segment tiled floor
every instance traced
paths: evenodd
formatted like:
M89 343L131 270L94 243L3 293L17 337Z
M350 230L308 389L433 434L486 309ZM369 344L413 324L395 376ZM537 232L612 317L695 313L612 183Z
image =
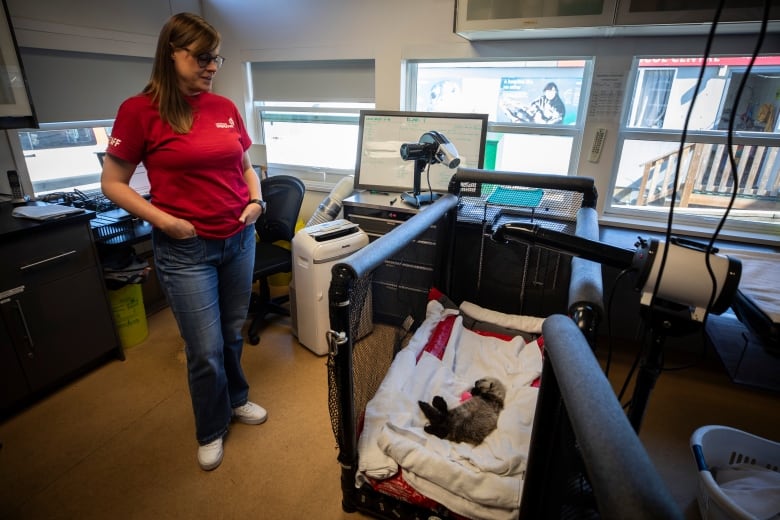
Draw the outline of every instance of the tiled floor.
M224 463L215 472L202 472L195 461L196 446L181 343L168 309L149 317L150 338L127 351L127 361L110 361L0 425L0 519L206 518L341 519L363 518L342 513L336 446L328 415L325 358L314 355L290 336L289 319L281 319L263 331L260 345L245 347L244 367L252 386L251 397L269 410L269 421L261 426L234 425L227 439ZM693 429L705 424L723 423L767 437L780 438L780 395L733 385L717 359L712 355L693 368L662 373L650 398L640 437L688 518L699 518L695 504L696 472L687 444ZM624 346L616 351L611 379L618 389L634 356ZM699 358L684 352L667 354L667 366L685 365Z

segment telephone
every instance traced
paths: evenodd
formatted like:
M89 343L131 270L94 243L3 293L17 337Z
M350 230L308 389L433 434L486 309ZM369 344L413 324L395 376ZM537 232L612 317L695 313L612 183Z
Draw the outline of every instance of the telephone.
M12 203L25 203L27 200L22 189L21 183L18 174L15 170L8 170L7 174L12 194Z

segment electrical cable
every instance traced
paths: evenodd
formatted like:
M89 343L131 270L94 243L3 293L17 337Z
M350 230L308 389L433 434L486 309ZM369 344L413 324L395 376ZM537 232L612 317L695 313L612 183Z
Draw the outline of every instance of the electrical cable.
M698 98L701 86L706 69L718 23L724 7L725 0L720 0L706 41L704 53L692 99L688 108L682 130L673 180L672 191L665 235L665 244L670 245L673 221L682 160L690 121L694 106ZM649 315L652 313L661 284L662 276L665 268L670 247L666 246L663 251L660 260L658 274L656 278L649 307Z
M648 321L652 323L652 316L657 299L670 248L674 214L682 161L688 130L693 109L697 100L710 54L717 26L726 0L720 0L706 41L704 54L692 99L688 108L682 130L673 180L672 190L665 234L665 242L668 246L663 248L651 299L648 308ZM642 340L642 347L638 353L618 395L618 400L621 401L640 362L646 347L647 337L646 330ZM627 409L632 406L632 399L622 406Z
M433 192L432 187L430 181L430 170L433 160L430 160L427 165L426 174L426 179L430 196L430 200L433 201Z
M750 73L759 53L765 37L769 14L769 0L764 0L763 5L763 12L761 25L754 49L736 92L733 104L726 138L732 188L729 202L715 229L709 239L705 254L705 264L712 283L711 295L702 320L702 334L718 292L717 281L711 262L711 253L715 251L714 244L727 219L736 198L738 191L740 179L733 148L734 126L736 113ZM694 95L687 113L679 148L666 233L666 240L668 244L671 234L674 206L676 199L682 156L692 111L699 94L702 81L709 57L712 43L719 18L725 3L721 0L710 31ZM659 368L662 372L666 372L687 369L695 366L703 360L707 349L703 348L699 362L673 367L666 367L664 353L660 352L661 359ZM664 249L651 303L650 313L655 301L669 248ZM619 399L622 397L635 370L639 357L637 357L621 390ZM631 407L631 400L623 406Z
M740 179L733 148L734 148L733 140L735 116L751 71L761 49L766 33L770 10L770 0L764 0L761 25L754 49L738 87L733 104L727 132L727 148L732 184L731 196L724 212L709 240L707 251L712 251L716 240L721 231L734 204L738 191ZM717 282L710 261L710 254L705 257L708 270L713 283L713 288L710 299L703 321L703 327L709 315L709 311L715 300L717 293Z
M754 49L745 72L742 76L734 101L727 133L727 147L732 185L731 195L726 208L708 242L705 257L705 264L712 283L711 295L702 320L702 327L706 326L707 319L718 292L717 281L711 262L711 253L715 251L714 244L724 225L732 208L738 192L739 182L739 174L733 150L733 142L735 115L751 71L764 40L768 23L770 7L770 2L766 0L763 3L763 11L761 25ZM665 237L668 244L670 240L674 210L676 199L683 153L691 116L696 101L699 95L703 78L710 55L712 44L717 27L725 2L720 0L708 37L704 55L692 101L687 112L679 147L672 190L672 194ZM667 257L670 248L666 247L663 252L651 302L650 312L656 299Z

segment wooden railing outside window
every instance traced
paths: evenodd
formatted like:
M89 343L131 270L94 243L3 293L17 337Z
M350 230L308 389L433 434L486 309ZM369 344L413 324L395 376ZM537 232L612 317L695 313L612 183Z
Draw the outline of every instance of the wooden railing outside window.
M683 147L677 207L725 208L728 204L733 188L731 168L726 145L719 144L695 143ZM780 154L778 148L773 146L739 145L734 147L734 152L739 180L734 209L778 211L778 195L780 191ZM635 206L667 206L671 199L678 155L675 151L645 162Z

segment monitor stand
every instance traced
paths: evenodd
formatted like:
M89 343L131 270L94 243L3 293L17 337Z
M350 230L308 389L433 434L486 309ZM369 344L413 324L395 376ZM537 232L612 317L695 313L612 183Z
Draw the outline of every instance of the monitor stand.
M413 192L405 192L401 194L401 199L406 203L416 208L418 208L426 204L431 204L441 196L440 194L431 192L421 193L421 179L422 173L426 166L430 164L431 160L430 158L426 159L415 159L413 181Z

